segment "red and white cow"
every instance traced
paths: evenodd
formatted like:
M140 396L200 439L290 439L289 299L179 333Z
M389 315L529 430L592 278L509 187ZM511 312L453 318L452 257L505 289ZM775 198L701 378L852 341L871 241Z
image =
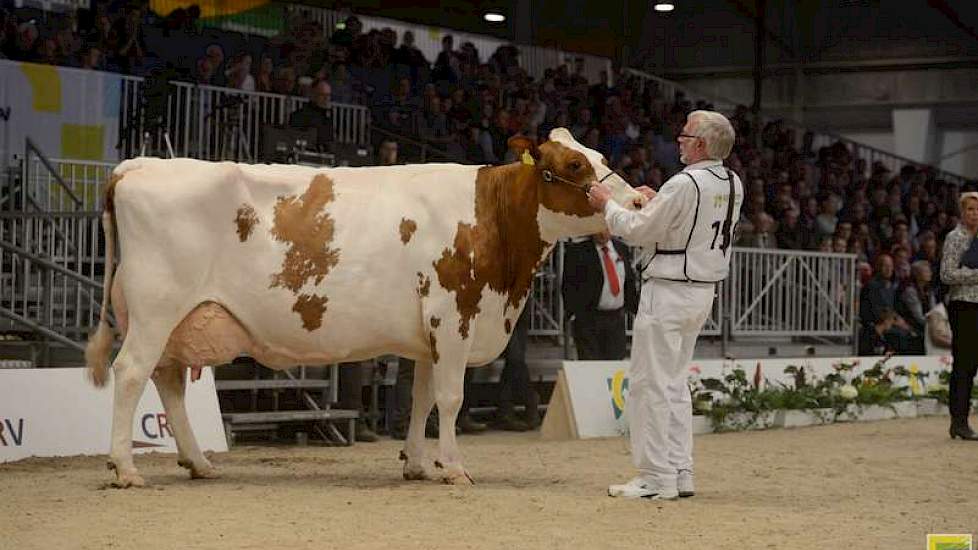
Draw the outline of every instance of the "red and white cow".
M559 239L599 232L606 222L587 205L586 187L601 179L613 188L616 202L633 207L643 199L605 165L602 155L577 143L566 129L555 129L539 148L524 138L512 138L510 146L525 153L522 162L497 167L435 164L380 167L317 169L299 166L214 163L188 159L137 158L119 164L108 187L103 218L109 266L114 253L113 226L117 226L121 259L114 273L108 268L105 280L124 342L113 364L115 391L110 465L116 470L118 486L143 485L132 460L130 436L134 410L148 378L153 374L178 446L181 464L196 478L216 475L195 441L183 403L187 366L220 365L246 353L270 368L364 360L388 353L416 360L411 422L404 450L404 478L424 479L424 422L435 402L440 412L439 464L444 482L469 483L456 443L454 425L462 398L464 368L492 361L502 352L528 296L535 272ZM107 303L103 302L102 320L86 351L88 365L96 385L106 384L113 332L106 322Z

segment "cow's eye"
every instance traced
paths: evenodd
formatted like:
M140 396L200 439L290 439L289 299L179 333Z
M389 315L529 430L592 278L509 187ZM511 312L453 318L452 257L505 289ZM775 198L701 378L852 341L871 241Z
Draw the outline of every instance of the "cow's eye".
M579 161L570 161L569 166L570 170L575 172L581 169L582 165Z

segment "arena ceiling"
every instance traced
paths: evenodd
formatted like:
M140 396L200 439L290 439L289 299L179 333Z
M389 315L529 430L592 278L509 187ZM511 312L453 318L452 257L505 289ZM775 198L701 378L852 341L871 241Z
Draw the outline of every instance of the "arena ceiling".
M978 58L978 0L672 0L677 9L667 15L653 11L654 0L623 0L608 2L593 0L417 0L408 4L394 0L308 0L301 2L414 22L492 35L506 39L608 56L632 66L642 64L661 73L692 67L729 66L750 66L753 62L753 41L756 13L764 5L766 63L811 63L879 59L955 58L959 61ZM505 23L487 23L482 16L488 11L500 11L508 17Z

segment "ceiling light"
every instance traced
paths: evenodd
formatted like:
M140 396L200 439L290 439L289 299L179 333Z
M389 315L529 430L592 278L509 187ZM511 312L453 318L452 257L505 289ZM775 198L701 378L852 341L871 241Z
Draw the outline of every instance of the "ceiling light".
M505 21L505 17L503 14L494 12L489 12L484 15L484 19L489 22L501 22Z
M659 2L654 5L654 10L660 12L669 12L674 10L676 6L672 3L666 2Z

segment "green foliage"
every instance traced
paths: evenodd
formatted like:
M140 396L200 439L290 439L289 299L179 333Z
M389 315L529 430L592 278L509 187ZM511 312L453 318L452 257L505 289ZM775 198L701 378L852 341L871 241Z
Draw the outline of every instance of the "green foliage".
M928 397L935 398L943 405L949 405L949 385L951 372L948 370L944 370L939 373L938 382L934 384L930 384L926 386L926 392ZM973 397L978 397L978 385L973 390Z
M833 366L835 371L822 378L814 376L803 367L791 365L783 371L792 377L792 384L763 384L760 389L752 383L743 369L736 367L721 378L706 378L690 383L695 409L709 417L715 431L741 430L758 426L775 410L791 410L816 411L830 408L835 417L852 413L853 406L858 411L867 406L883 406L893 409L893 402L906 400L911 397L909 387L893 382L898 377L908 378L912 373L902 366L887 367L888 356L860 373L858 360L850 363L841 362ZM926 378L918 374L921 383ZM941 378L947 378L942 371Z
M700 383L705 390L720 398L714 399L711 407L705 411L715 431L743 430L753 427L757 424L763 413L774 410L771 406L772 400L770 393L766 390L760 390L749 381L744 370L740 368L734 368L731 372L725 375L723 379L709 378L702 379Z

